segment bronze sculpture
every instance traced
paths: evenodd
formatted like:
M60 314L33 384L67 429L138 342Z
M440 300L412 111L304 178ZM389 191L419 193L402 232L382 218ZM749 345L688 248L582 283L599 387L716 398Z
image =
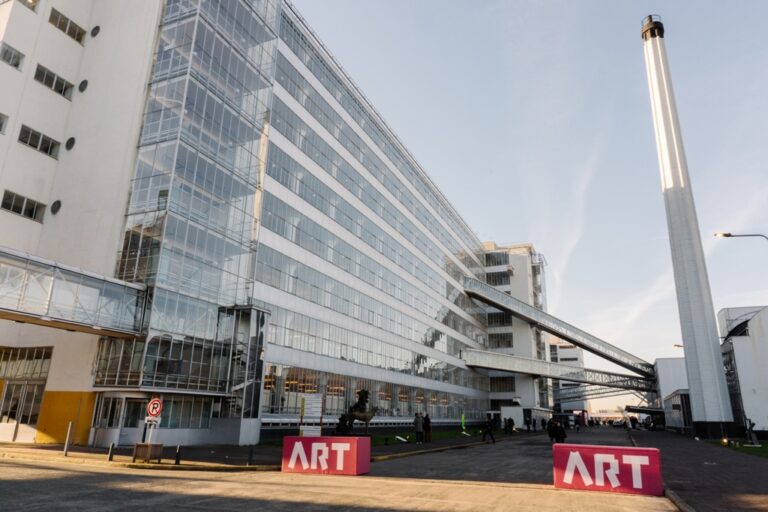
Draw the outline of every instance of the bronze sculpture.
M340 416L336 429L337 433L344 434L352 433L355 421L360 421L365 423L365 432L367 433L370 422L378 410L377 406L369 410L367 406L370 394L367 390L363 389L357 392L358 399L356 403L349 407L348 412Z

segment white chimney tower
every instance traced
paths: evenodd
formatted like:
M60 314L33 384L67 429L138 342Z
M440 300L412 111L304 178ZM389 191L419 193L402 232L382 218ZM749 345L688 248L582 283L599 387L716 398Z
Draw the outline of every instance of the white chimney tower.
M664 42L664 27L657 15L645 17L642 28L642 35L661 174L662 191L664 195L676 290L690 396L692 417L696 433L703 437L716 437L724 434L733 420L720 349L713 304L696 212L679 125Z

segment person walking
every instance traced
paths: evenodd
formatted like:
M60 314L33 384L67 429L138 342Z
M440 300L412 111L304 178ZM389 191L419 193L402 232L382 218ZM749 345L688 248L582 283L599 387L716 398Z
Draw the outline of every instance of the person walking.
M555 443L555 439L557 434L556 432L556 428L555 421L551 418L547 426L547 433L551 443Z
M563 443L565 442L565 438L567 437L565 429L562 423L557 421L556 426L556 438L555 438L557 443Z
M542 431L546 429L547 422L546 419L542 418L541 421L541 427Z
M424 442L429 444L432 440L432 433L431 420L428 413L424 416L423 420Z
M416 440L416 444L422 444L424 431L423 420L421 413L416 413L415 418L413 423L414 425L415 436Z
M485 422L483 434L482 441L485 442L487 436L489 436L494 444L496 442L493 433L494 422L489 415L486 422Z

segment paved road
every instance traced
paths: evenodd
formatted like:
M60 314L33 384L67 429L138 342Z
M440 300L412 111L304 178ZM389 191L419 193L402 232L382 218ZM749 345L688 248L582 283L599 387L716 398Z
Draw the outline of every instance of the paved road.
M698 441L668 432L657 432L639 431L632 434L639 446L655 447L660 449L665 484L698 512L731 511L768 511L768 459L723 448L704 441Z
M242 473L195 471L134 470L103 465L69 464L57 460L28 462L20 459L0 459L0 509L32 511L133 511L143 509L169 511L221 510L312 511L504 511L508 510L541 512L570 510L609 511L675 511L675 507L666 499L623 495L555 490L551 487L550 448L543 435L471 448L416 456L374 463L370 475L361 478L284 474L277 472ZM568 441L625 445L628 439L624 432L599 432L572 434Z

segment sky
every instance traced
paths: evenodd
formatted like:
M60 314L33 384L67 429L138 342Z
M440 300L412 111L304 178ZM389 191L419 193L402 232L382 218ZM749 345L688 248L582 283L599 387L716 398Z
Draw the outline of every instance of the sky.
M768 305L768 241L761 238L714 238L715 231L768 234L768 33L768 2L738 0L727 2L667 0L661 1L419 0L292 0L295 6L480 239L502 243L532 242L545 257L548 310L559 317L646 360L682 356L681 339L666 222L640 29L644 15L660 14L666 29L665 40L715 308ZM611 364L587 353L586 367L616 370ZM625 398L600 401L600 407L611 407Z

